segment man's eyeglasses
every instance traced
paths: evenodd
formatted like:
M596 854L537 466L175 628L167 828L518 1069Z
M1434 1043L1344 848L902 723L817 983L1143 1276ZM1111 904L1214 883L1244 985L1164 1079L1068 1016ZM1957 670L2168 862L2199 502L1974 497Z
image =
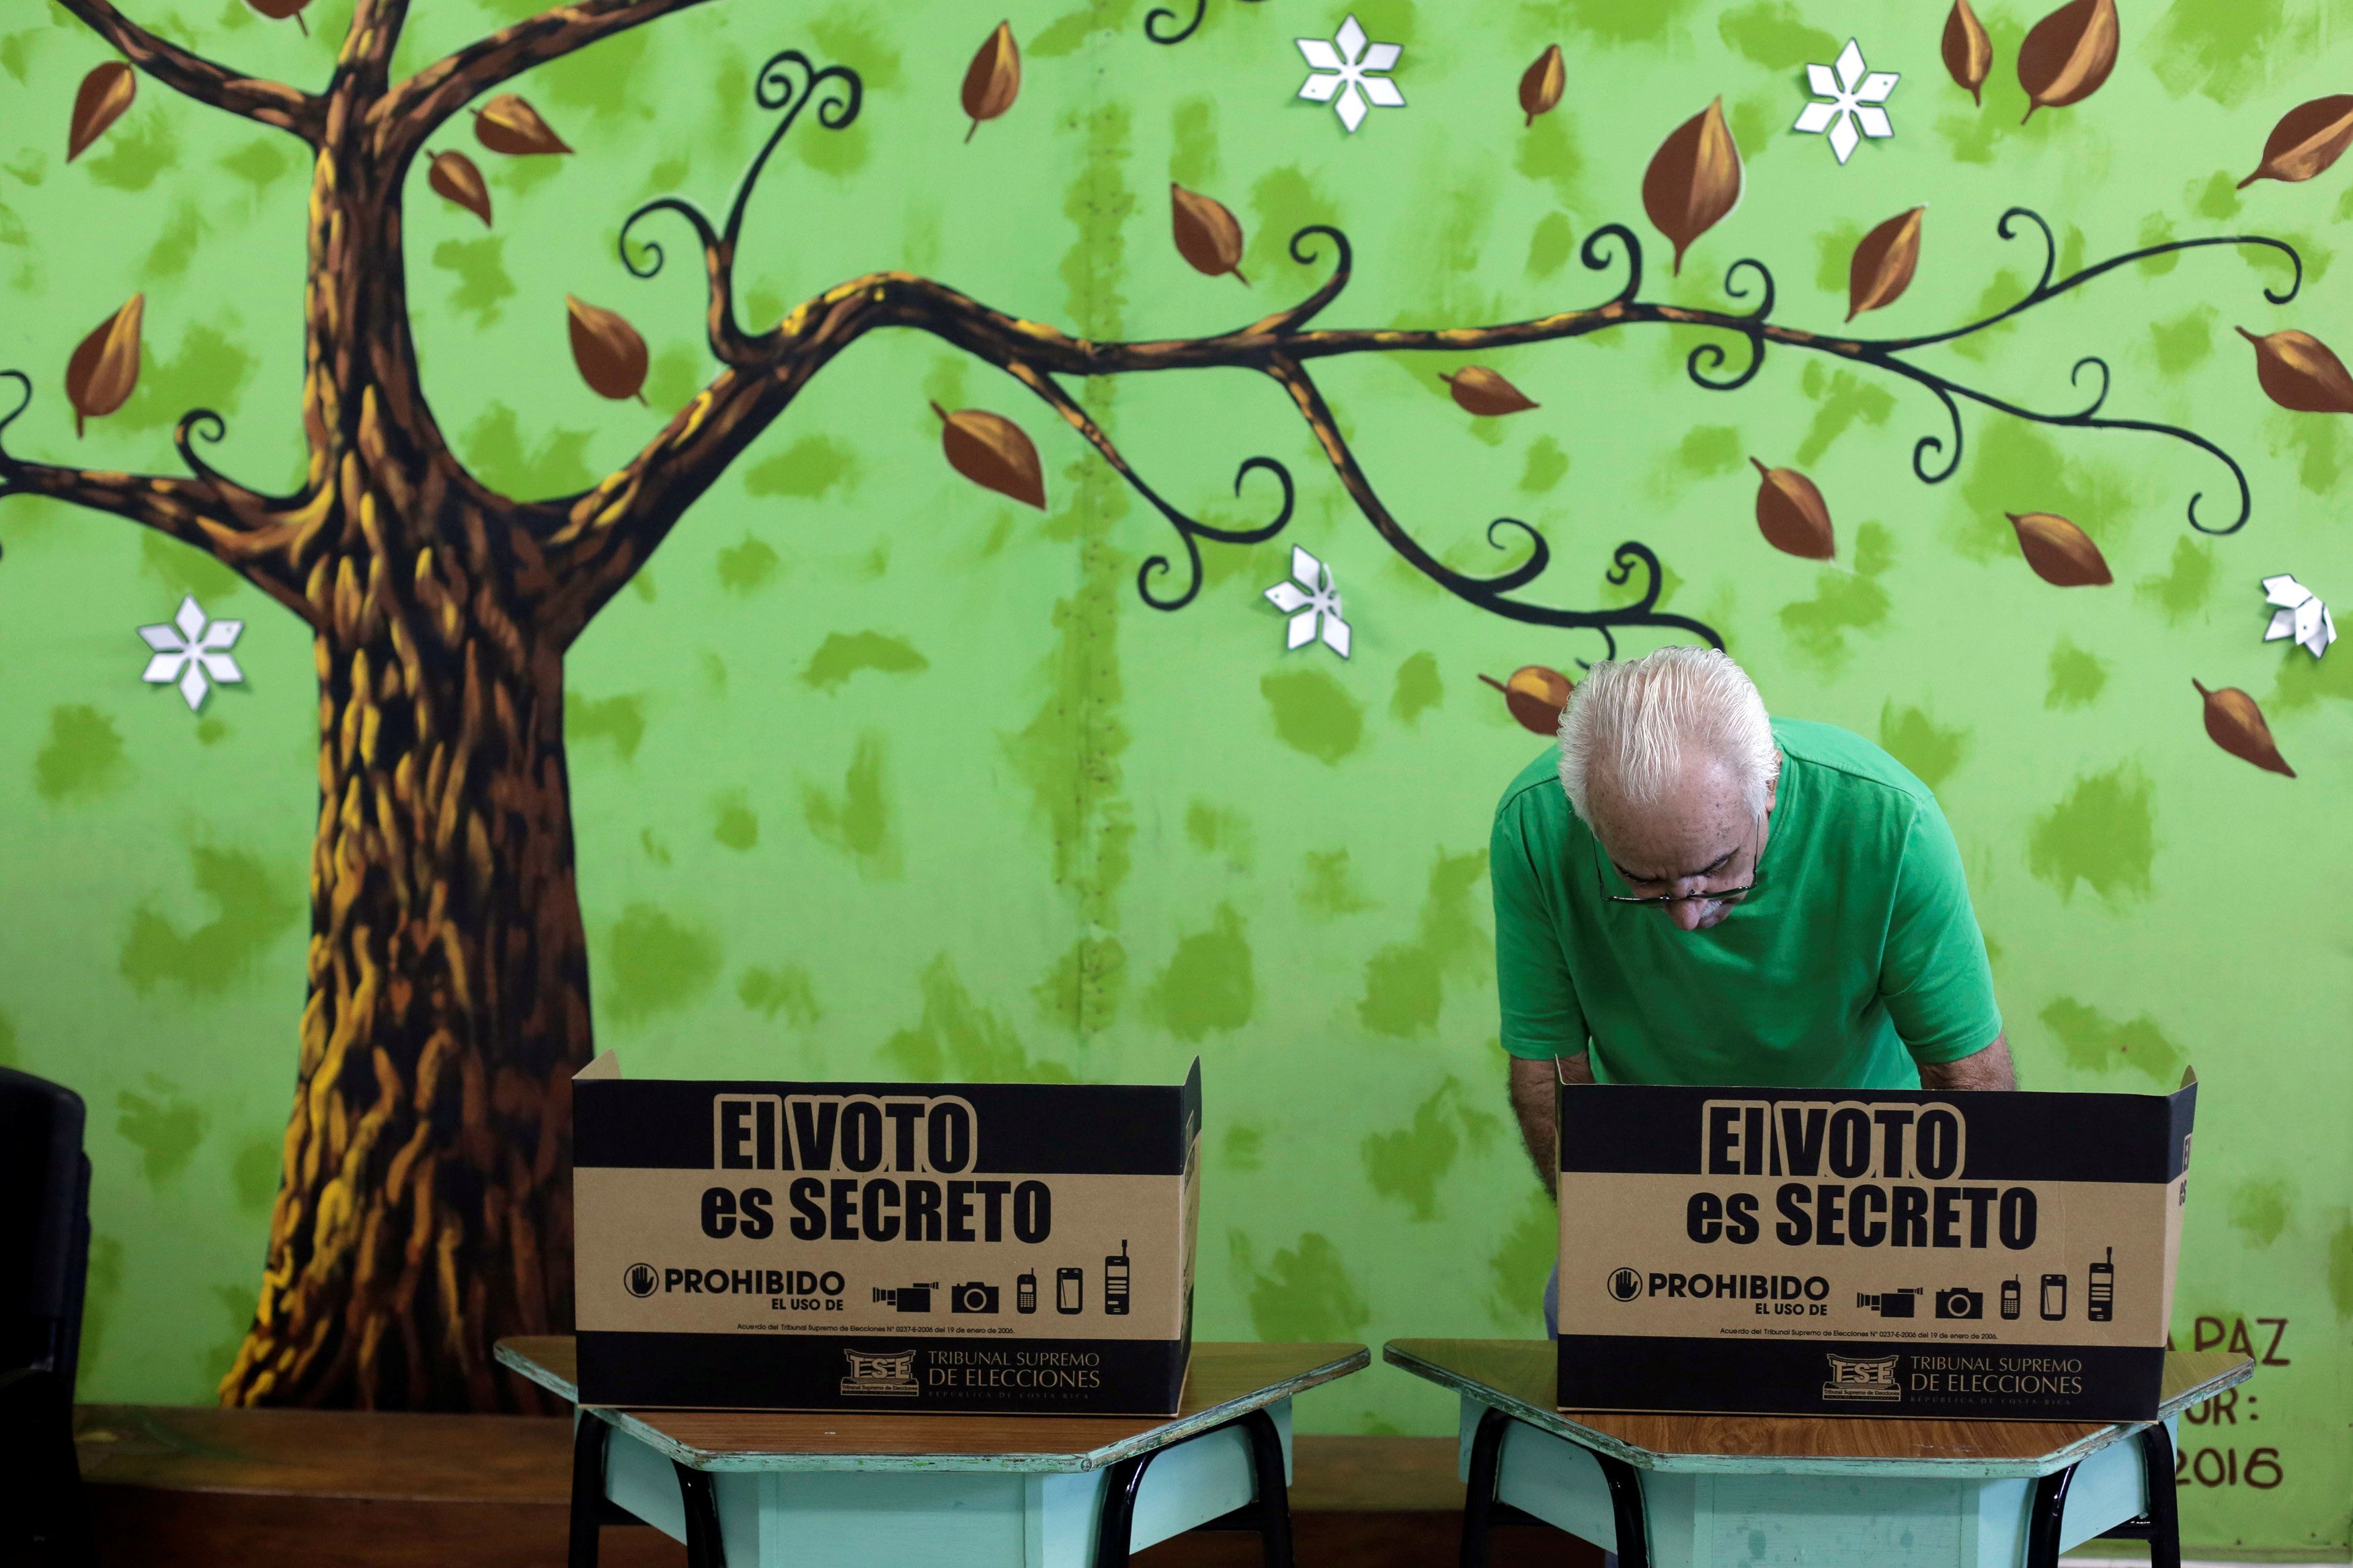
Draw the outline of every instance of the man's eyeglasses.
M1595 866L1598 889L1605 900L1624 905L1666 908L1680 904L1701 903L1736 903L1755 890L1757 884L1753 859L1750 880L1740 886L1687 894L1641 896L1614 894L1609 891L1601 869L1602 858L1597 842Z

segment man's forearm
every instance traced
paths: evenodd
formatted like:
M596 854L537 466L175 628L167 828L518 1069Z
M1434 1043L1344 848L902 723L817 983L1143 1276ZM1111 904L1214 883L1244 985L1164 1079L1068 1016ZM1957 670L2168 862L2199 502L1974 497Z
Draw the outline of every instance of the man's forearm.
M1987 1047L1971 1055L1948 1063L1921 1063L1917 1065L1924 1090L2013 1090L2017 1088L2015 1069L2006 1041L2006 1030Z
M1533 1059L1513 1057L1509 1064L1509 1095L1525 1143L1540 1180L1548 1193L1556 1190L1556 1173L1554 1166L1557 1082L1593 1083L1588 1058L1581 1053L1574 1058Z

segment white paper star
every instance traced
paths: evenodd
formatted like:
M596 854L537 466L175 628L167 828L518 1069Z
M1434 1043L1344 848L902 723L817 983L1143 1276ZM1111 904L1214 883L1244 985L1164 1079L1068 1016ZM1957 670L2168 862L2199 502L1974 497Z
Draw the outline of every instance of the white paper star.
M1795 122L1794 130L1807 133L1828 132L1831 146L1841 165L1848 161L1863 135L1877 139L1892 137L1892 126L1883 105L1900 79L1898 73L1868 73L1858 43L1851 38L1832 67L1809 63L1806 68L1810 90L1823 101L1808 103Z
M1302 548L1293 547L1293 578L1265 590L1263 595L1289 616L1286 649L1296 649L1314 640L1320 632L1322 640L1344 659L1350 656L1351 629L1341 616L1342 602L1330 568Z
M2267 603L2276 607L2263 640L2269 641L2291 638L2318 659L2337 637L2331 614L2325 603L2291 575L2284 574L2263 579Z
M1370 43L1353 14L1349 15L1332 40L1303 38L1295 40L1312 72L1296 96L1317 103L1333 102L1347 132L1354 134L1368 112L1366 102L1382 107L1405 107L1401 90L1384 73L1393 69L1402 53L1400 44Z
M185 596L172 623L139 627L139 635L154 652L142 673L142 680L153 684L175 684L192 712L200 708L212 683L242 684L242 671L229 652L242 634L243 621L209 621L192 596Z

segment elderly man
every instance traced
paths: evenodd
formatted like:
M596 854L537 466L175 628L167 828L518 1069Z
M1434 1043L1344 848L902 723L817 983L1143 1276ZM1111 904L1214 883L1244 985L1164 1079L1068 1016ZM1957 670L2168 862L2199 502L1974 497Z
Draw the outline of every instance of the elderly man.
M1930 790L1877 746L1831 725L1769 718L1751 680L1725 654L1673 647L1635 661L1600 663L1576 689L1562 719L1558 750L1535 760L1507 787L1493 821L1491 852L1503 1046L1510 1055L1510 1095L1530 1153L1551 1184L1556 1081L1742 1086L2011 1089L2015 1079L1956 843Z

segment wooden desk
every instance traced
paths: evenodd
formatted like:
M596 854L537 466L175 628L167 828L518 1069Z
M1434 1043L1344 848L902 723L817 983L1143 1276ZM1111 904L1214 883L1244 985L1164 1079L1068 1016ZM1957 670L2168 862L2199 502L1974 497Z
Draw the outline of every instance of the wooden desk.
M1362 1344L1196 1344L1180 1411L1176 1416L1029 1416L581 1408L573 1485L575 1539L594 1541L596 1511L606 1500L687 1544L694 1568L783 1561L854 1562L875 1568L1120 1568L1130 1551L1215 1521L1263 1531L1275 1563L1287 1563L1292 1397L1370 1363ZM569 1337L502 1340L497 1359L560 1397L577 1403L576 1362ZM572 1568L590 1568L583 1555L575 1544Z
M2168 1353L2158 1422L2107 1424L1878 1418L1716 1416L1559 1411L1554 1408L1556 1347L1551 1342L1396 1340L1383 1349L1386 1361L1454 1390L1461 1399L1461 1449L1467 1485L1463 1563L1482 1563L1486 1525L1499 1503L1619 1552L1623 1568L1675 1568L1731 1560L1872 1563L1877 1568L1968 1568L2055 1563L2058 1552L2146 1516L2157 1568L2179 1563L2170 1436L2180 1411L2252 1376L2253 1362L2221 1352Z

